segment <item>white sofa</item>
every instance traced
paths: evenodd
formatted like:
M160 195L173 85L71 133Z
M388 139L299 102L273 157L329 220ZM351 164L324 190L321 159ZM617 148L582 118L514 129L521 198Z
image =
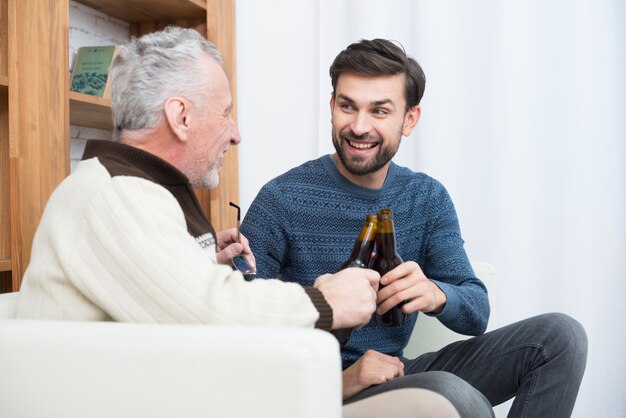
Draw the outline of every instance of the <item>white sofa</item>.
M101 418L217 417L222 418L338 418L342 416L339 346L333 336L323 331L293 328L245 328L185 325L149 325L103 322L37 321L15 320L18 293L0 294L0 418ZM410 358L465 337L450 331L433 318L421 314L405 355ZM345 416L379 416L375 409L388 403L388 399L377 400L370 398L372 402L342 410ZM430 416L457 416L450 403L428 396L418 406L428 405ZM493 307L495 270L489 263L472 263L475 272L487 285Z
M335 338L323 331L289 328L245 328L206 326L141 325L121 323L91 322L19 321L14 319L18 293L0 294L0 417L13 418L117 418L204 417L339 418L341 414L341 382L339 349Z
M410 340L404 352L404 356L408 358L415 358L424 353L438 350L451 343L463 339L471 338L469 337L452 331L446 327L436 318L425 315L419 315L417 319L415 327ZM497 326L496 283L496 271L494 266L488 262L478 261L472 261L471 264L476 276L480 278L488 289L488 293L491 309L491 314L488 324L487 331L494 330Z

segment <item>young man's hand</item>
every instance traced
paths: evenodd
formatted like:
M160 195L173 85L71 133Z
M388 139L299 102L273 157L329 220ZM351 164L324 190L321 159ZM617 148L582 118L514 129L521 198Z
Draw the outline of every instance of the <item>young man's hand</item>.
M404 365L401 360L397 357L390 356L373 350L369 350L358 360L352 365L343 371L343 399L345 400L355 395L370 386L384 383L397 377L404 376Z
M377 298L378 307L377 313L384 314L393 307L406 300L406 303L400 308L404 313L409 314L418 311L430 313L438 313L442 311L447 299L445 293L433 282L426 277L417 263L410 261L401 264L381 277L380 283L383 287L378 291Z

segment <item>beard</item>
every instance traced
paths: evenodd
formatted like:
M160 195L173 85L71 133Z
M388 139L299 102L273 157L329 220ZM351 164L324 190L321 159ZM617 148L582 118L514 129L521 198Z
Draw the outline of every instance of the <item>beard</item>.
M193 188L201 188L212 189L216 188L219 184L219 167L215 164L210 164L212 165L201 174L195 177L194 179L190 178L190 183Z
M358 136L354 135L349 129L347 129L338 133L338 135L333 132L333 144L338 156L346 170L353 175L365 175L373 173L379 170L387 164L395 155L398 150L400 143L400 136L395 144L390 142L386 147L382 137L369 134ZM361 140L365 140L377 143L378 151L373 157L363 157L348 153L345 148L351 146L345 142L349 140L355 142Z
M206 172L202 180L203 185L202 187L210 189L216 188L219 184L219 168L217 164L212 164Z
M203 187L208 189L212 189L216 188L219 184L219 170L216 168L211 168L205 175L202 182L203 184L202 188Z

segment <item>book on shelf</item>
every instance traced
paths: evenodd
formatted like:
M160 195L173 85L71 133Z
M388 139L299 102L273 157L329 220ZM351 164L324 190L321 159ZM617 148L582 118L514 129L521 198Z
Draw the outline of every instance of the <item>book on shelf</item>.
M92 47L83 47L79 48L74 63L70 85L70 90L81 93L101 97L109 97L108 69L120 48L116 46L96 46Z

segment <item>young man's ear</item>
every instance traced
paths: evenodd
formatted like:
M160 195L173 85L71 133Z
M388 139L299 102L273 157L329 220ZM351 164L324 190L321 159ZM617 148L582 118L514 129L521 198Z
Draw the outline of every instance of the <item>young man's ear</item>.
M409 136L417 124L419 120L421 113L421 108L419 105L415 105L415 106L409 109L405 115L402 133L405 137Z
M189 127L191 120L190 104L186 99L179 97L173 97L166 100L164 107L165 119L170 129L179 141L187 141L189 132Z
M331 124L333 123L334 113L335 97L334 90L331 94L329 105L330 105L330 120Z

